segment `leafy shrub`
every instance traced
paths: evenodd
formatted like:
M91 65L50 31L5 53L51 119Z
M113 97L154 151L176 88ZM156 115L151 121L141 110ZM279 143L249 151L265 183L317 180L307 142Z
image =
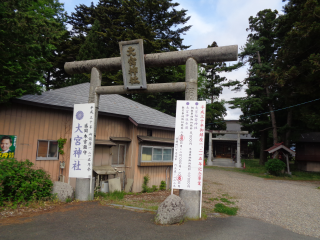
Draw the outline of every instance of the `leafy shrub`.
M24 161L18 161L15 159L0 159L0 205L3 205L3 201L11 201L15 203L19 203L25 201L42 199L51 196L51 191L53 184L50 178L50 175L41 169L33 169L32 167L34 164L28 160Z
M271 159L266 162L265 166L268 172L273 175L278 176L282 173L280 172L285 169L286 165L285 163L278 159Z
M165 181L161 181L161 183L159 187L160 190L166 190L166 182Z
M152 185L152 187L151 188L147 186L150 180L150 179L149 175L145 175L144 178L144 180L142 186L142 193L149 193L157 191L158 189L156 185Z
M142 186L142 192L144 193L149 192L149 187L147 185L150 179L149 175L145 175L144 178L144 180Z

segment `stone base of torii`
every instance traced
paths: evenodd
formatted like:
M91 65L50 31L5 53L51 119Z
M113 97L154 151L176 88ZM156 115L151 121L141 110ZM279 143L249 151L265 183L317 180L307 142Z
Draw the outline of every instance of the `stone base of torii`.
M242 166L240 156L240 134L248 134L248 131L233 131L215 130L206 130L206 134L207 132L209 135L209 139L208 143L209 147L209 151L208 155L207 164L209 166L213 166L213 158L212 141L222 141L220 140L228 141L226 140L230 141L230 140L234 141L234 139L213 138L212 139L212 134L237 134L237 156L235 165L237 168L241 168Z
M108 58L74 62L67 62L64 67L66 72L69 74L91 73L90 90L88 103L95 103L96 108L95 115L95 123L97 123L98 116L99 100L101 94L126 94L164 92L178 92L185 91L185 100L197 101L197 90L198 68L198 63L236 61L238 56L238 46L236 45L219 47L171 52L144 55L145 67L156 67L186 65L186 73L185 82L154 84L147 84L147 89L131 90L125 89L124 86L101 86L102 71L106 72L110 71L121 70L122 63L120 57L114 58ZM200 214L200 207L201 191L184 190L180 190L180 196L186 205L187 211L185 217L193 219L199 218ZM90 193L92 191L91 187L86 191L88 192L87 196L91 196ZM96 128L97 124L95 124L95 137L96 135ZM76 186L80 188L84 186ZM94 159L94 154L91 158ZM91 181L89 186L92 186Z

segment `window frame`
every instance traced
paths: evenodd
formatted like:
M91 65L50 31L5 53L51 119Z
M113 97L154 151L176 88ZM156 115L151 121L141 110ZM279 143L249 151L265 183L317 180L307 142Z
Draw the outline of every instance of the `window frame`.
M59 160L59 148L58 141L56 140L48 140L38 139L37 141L37 145L36 160ZM47 148L47 153L46 155L48 156L50 146L50 142L57 142L57 156L55 157L38 157L39 143L41 141L46 141L48 143Z
M126 156L127 144L121 143L122 144L118 144L115 146L112 147L117 147L118 149L118 157L117 161L118 160L116 164L114 163L113 162L113 155L112 153L111 165L114 166L124 166L125 164ZM124 146L124 156L123 163L119 163L119 159L120 155L119 153L120 149L120 146ZM113 150L112 151L113 153Z
M140 158L140 162L143 163L157 162L164 163L172 163L173 161L173 159L174 147L162 146L153 146L145 145L141 145ZM142 161L143 148L152 148L152 156L151 154L152 158L151 161ZM161 148L162 150L162 160L154 160L154 148ZM171 149L171 160L167 161L168 160L163 160L163 150L166 149Z

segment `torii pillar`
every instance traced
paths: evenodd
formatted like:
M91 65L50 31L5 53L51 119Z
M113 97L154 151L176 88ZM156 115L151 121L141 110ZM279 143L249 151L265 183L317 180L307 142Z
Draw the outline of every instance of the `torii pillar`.
M212 138L212 134L237 134L237 157L235 165L235 167L240 168L242 167L241 163L240 154L240 134L247 134L250 132L246 131L237 131L219 130L208 130L205 132L209 134L209 154L207 164L208 166L212 166L213 165L211 152L212 146L212 141L215 140L227 140L234 141L234 139Z
M96 122L98 117L98 106L100 94L127 94L165 92L181 92L185 91L185 100L197 100L197 85L198 63L236 61L238 56L238 45L232 45L230 46L216 47L210 48L191 50L168 52L152 54L145 54L144 57L145 67L158 67L171 66L186 65L186 75L185 82L168 83L158 84L147 84L147 89L128 90L123 87L125 86L101 86L101 71L108 72L122 69L121 57L98 59L84 61L70 62L65 63L65 71L69 74L91 73L89 102L96 102ZM200 191L184 190L180 190L180 196L186 205L187 209L186 217L195 219L200 217ZM94 134L96 137L96 127ZM88 188L88 197L90 192ZM94 150L95 146L93 146L93 154Z

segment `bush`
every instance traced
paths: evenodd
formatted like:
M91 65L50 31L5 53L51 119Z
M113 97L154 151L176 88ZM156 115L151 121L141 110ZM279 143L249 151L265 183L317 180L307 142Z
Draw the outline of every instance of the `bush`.
M33 163L28 160L24 161L18 161L15 159L0 159L0 205L3 205L4 201L11 201L14 203L19 203L24 201L37 200L52 196L51 195L51 192L53 184L50 178L50 175L41 169L32 169Z
M142 191L143 193L150 192L149 187L147 185L150 179L149 175L145 175L144 178L144 180L142 186Z
M266 162L265 166L268 172L273 175L278 176L282 173L280 172L285 169L286 165L285 163L278 159L271 159Z
M158 189L156 185L152 185L152 187L150 188L147 186L149 181L150 181L150 179L149 175L145 175L144 178L144 180L142 186L142 193L149 193L157 191Z
M159 187L160 190L166 190L166 182L165 181L161 181L161 183Z

